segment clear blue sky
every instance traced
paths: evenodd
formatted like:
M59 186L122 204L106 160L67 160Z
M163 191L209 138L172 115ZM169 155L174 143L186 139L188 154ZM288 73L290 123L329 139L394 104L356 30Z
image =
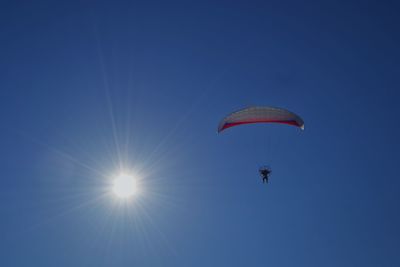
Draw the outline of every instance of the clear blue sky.
M400 20L396 1L141 1L2 1L0 12L0 120L0 266L383 266L400 266L399 151ZM251 125L230 129L219 136L216 131L219 120L230 112L251 105L268 105L285 107L301 115L305 121L305 131L282 125ZM121 162L126 167L141 171L144 192L129 205L121 207L104 194L109 178ZM273 170L270 184L263 186L256 170L263 164L269 164Z

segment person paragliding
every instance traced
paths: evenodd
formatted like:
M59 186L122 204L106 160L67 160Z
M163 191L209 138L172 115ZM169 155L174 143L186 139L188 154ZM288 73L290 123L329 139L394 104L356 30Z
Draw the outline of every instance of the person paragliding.
M262 179L263 183L268 183L269 177L269 176L271 173L272 172L270 168L265 166L264 166L259 169L259 172Z
M232 113L227 116L220 121L217 131L220 133L230 128L242 125L250 124L267 123L273 123L284 124L300 128L300 129L304 130L304 122L302 118L298 115L292 112L282 108L265 106L254 106L245 108ZM264 166L259 169L260 175L262 179L263 183L268 183L269 177L271 173L271 168Z

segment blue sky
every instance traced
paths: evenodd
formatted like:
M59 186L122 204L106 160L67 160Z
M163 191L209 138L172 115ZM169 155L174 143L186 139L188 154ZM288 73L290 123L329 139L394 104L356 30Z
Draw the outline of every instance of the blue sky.
M66 2L42 1L3 1L0 13L0 102L1 133L0 138L0 263L5 266L399 266L400 231L398 162L399 136L398 116L400 43L398 5L393 1L209 1L70 1ZM251 105L268 105L285 107L301 115L305 122L305 131L282 125L251 125L230 129L219 136L216 132L219 121L230 112ZM107 193L110 177L121 166L140 172L143 192L128 205L118 205ZM269 164L273 170L270 184L263 186L258 175L258 166Z

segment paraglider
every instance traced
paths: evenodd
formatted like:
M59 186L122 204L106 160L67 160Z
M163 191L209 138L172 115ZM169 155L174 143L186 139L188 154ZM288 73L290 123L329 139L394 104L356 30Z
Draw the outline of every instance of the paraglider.
M270 175L272 171L269 167L263 166L264 167L260 167L259 172L262 179L263 183L268 183L269 175Z
M259 123L278 123L290 125L298 127L304 130L304 121L296 114L282 108L268 107L249 107L244 109L234 112L225 117L220 123L218 127L218 132L222 132L225 129L240 125L246 124Z
M273 123L284 124L294 126L304 130L304 122L302 118L296 114L292 112L282 108L263 106L253 106L232 113L222 119L218 126L218 134L225 130L229 128L241 125L259 123ZM268 183L269 177L272 171L269 167L264 166L259 168L259 172L262 179L263 183Z

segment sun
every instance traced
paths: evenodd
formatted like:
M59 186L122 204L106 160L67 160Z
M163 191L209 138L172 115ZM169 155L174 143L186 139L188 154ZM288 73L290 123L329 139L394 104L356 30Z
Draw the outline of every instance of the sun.
M121 173L118 175L114 177L113 183L112 190L115 195L116 196L121 199L128 199L137 194L138 192L137 177L134 176L136 175L125 173Z

